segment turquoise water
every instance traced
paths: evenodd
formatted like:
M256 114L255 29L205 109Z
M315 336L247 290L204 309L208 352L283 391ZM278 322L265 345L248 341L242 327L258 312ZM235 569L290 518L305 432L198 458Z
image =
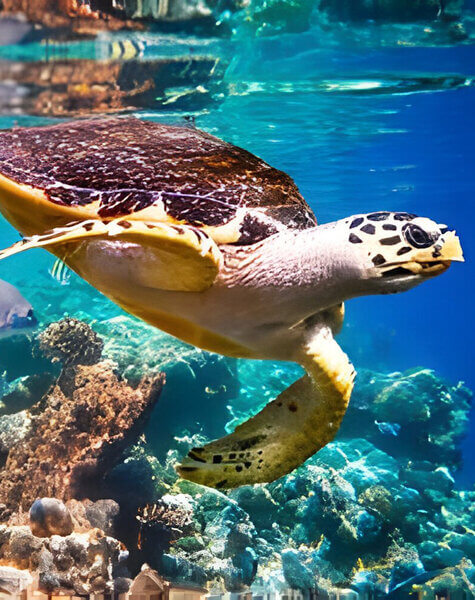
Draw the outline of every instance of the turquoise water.
M94 70L94 61L106 59L116 41L133 38L143 44L142 56L136 58L137 63L191 55L219 61L219 76L200 76L191 83L185 77L145 104L127 109L138 117L179 124L192 115L196 126L260 156L270 164L291 174L321 224L354 214L380 210L405 211L429 217L458 231L467 262L453 265L446 274L405 294L362 298L347 303L345 324L339 340L358 369L392 373L419 367L431 369L454 384L463 380L469 388L475 388L473 353L473 296L475 292L473 205L474 128L475 124L474 48L469 40L459 44L432 44L420 39L420 27L380 28L370 25L345 36L344 29L325 35L316 29L300 34L255 39L242 35L231 40L199 38L160 33L103 35L96 40L48 45L38 43L0 48L0 59L21 65L47 58L49 62L88 60L88 69ZM55 261L46 252L36 251L0 263L0 277L16 285L33 305L42 325L68 314L91 322L98 329L123 312L74 275L62 286L47 273ZM245 361L232 362L239 375L233 397L227 399L212 435L220 435L227 419L255 409L298 375L296 368L288 365L264 366ZM163 459L168 444L167 417L177 434L180 411L192 403L183 389L179 394L171 388L165 390L162 408L158 407L146 434L159 459ZM21 99L4 106L0 126L46 124L62 118L52 111L36 111L17 88L11 95ZM471 431L464 441L465 465L454 475L460 487L472 488L474 479L475 425L472 417ZM0 223L0 247L17 241L18 235L3 219ZM203 424L198 413L188 433L199 433ZM271 389L257 383L260 376Z

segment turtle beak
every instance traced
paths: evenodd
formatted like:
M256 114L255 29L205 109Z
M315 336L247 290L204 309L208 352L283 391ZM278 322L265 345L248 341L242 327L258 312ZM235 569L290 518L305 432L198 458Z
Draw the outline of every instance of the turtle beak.
M453 261L464 262L463 253L459 238L454 231L446 231L443 235L442 239L432 248L422 251L414 255L413 260L417 266L414 272L420 275L429 277L441 274L448 269ZM428 250L430 251L428 256Z
M463 251L460 242L459 238L454 231L449 231L444 234L444 242L442 247L440 251L440 260L464 262Z

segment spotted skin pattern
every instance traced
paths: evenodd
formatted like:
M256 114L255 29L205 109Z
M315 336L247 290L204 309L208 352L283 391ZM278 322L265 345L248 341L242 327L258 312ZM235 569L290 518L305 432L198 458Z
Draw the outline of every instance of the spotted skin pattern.
M381 211L364 215L358 216L348 223L350 232L348 239L351 244L362 244L367 242L371 237L375 238L371 247L376 249L369 254L374 265L379 267L387 263L389 266L395 257L400 257L417 248L427 248L433 245L432 258L437 259L440 255L440 250L444 243L443 235L436 239L422 229L417 222L418 216L410 213Z
M220 227L235 218L239 208L256 209L244 211L236 239L223 240L228 243L253 244L283 229L303 229L315 226L316 220L291 178L248 152L191 127L170 126L131 118L103 118L61 124L44 128L23 128L0 132L0 161L2 174L16 181L45 191L50 201L61 206L97 206L97 216L102 219L116 219L154 206L178 222L190 225Z

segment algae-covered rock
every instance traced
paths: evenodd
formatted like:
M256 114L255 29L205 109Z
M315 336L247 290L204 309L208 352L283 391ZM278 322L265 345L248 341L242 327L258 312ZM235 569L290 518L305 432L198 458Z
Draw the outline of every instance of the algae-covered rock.
M26 410L22 410L16 413L0 417L0 454L4 455L8 455L9 450L24 439L28 434L30 430L32 421L30 416Z
M312 589L314 585L314 579L312 571L304 564L303 558L298 551L289 549L284 551L282 554L282 562L284 577L292 589Z
M433 371L418 368L406 372L384 375L362 370L340 433L341 437L354 438L354 432L360 430L365 432L365 440L370 442L396 459L407 458L427 459L434 462L438 466L458 467L461 461L460 442L463 437L467 427L472 396L470 391L461 383L451 385L438 377ZM385 423L394 423L398 426L391 431L380 426Z

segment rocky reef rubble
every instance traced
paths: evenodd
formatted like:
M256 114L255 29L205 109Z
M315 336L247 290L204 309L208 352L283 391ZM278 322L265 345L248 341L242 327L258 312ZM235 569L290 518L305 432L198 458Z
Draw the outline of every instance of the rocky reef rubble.
M65 536L54 535L47 537L38 537L33 534L28 526L12 526L0 525L0 563L13 564L19 569L26 570L38 577L40 589L49 592L65 589L79 595L83 594L111 592L114 590L114 580L111 576L111 570L116 576L118 585L121 581L120 575L126 553L122 544L114 538L106 535L99 529L90 529L84 532L75 532Z

